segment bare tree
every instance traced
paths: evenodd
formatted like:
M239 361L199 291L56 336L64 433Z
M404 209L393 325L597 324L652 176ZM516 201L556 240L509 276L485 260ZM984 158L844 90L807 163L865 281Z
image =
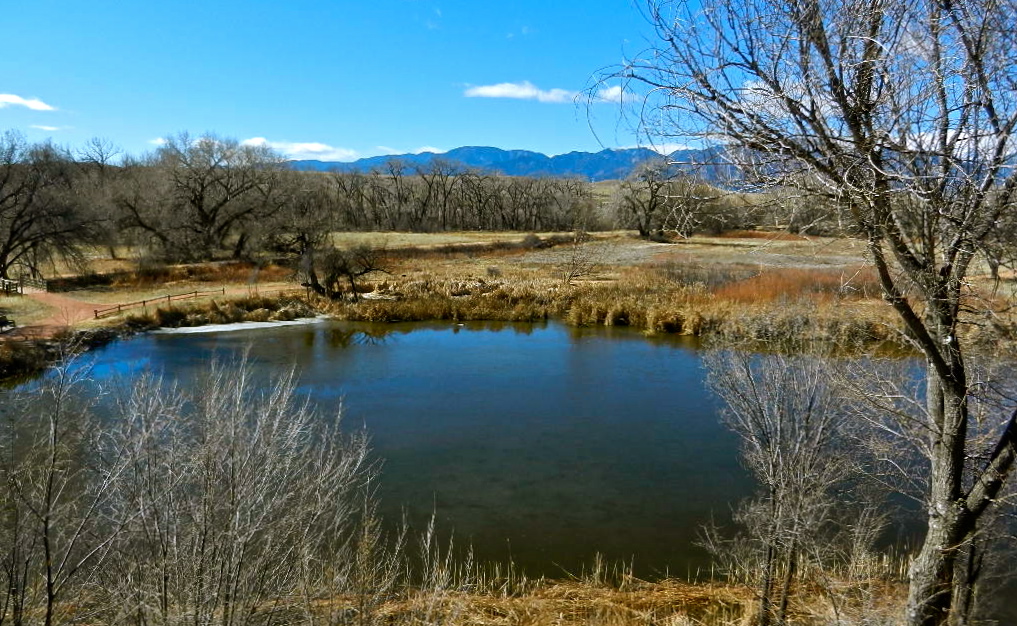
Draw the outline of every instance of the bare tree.
M110 511L114 518L130 520L117 540L115 557L95 588L103 595L95 599L100 616L109 623L269 624L290 622L300 615L311 624L343 594L358 592L370 597L391 592L396 576L373 515L372 467L364 433L343 434L334 418L324 418L294 396L294 380L285 377L268 384L255 382L249 367L215 364L199 386L188 393L150 377L141 381L121 398L112 430L118 438L131 444L130 469L115 485L117 497Z
M263 221L260 226L260 237L264 248L293 255L297 259L301 259L311 251L324 245L335 231L340 230L340 224L343 220L342 214L346 212L333 188L333 178L321 172L280 172L272 191L280 206L269 219Z
M187 260L212 258L227 250L235 258L245 254L255 224L272 216L283 205L285 188L277 183L284 167L282 157L266 146L241 144L235 140L209 134L196 138L182 133L169 138L151 155L137 163L128 164L128 179L117 196L116 203L124 211L125 224L149 235L168 256Z
M653 233L663 229L669 206L668 193L669 185L677 170L663 157L657 160L643 162L621 185L615 199L621 218L635 226L641 237L648 237Z
M78 259L77 244L89 235L93 222L81 211L76 193L77 172L71 156L51 144L28 144L20 134L9 131L0 135L0 277L9 278L13 267L20 267L28 273L39 274L41 263L53 259L57 254L72 260Z
M738 350L711 351L706 358L709 386L727 403L722 420L741 440L741 459L760 485L756 497L738 507L735 518L747 532L741 540L723 540L716 530L708 531L706 546L727 565L728 572L756 583L760 605L756 622L761 626L786 623L794 581L820 582L837 568L848 572L869 553L881 527L881 518L873 513L873 504L844 501L856 487L858 476L851 443L854 439L851 425L845 418L845 407L829 377L830 364L820 356L758 355Z
M558 273L564 286L568 287L572 286L575 280L592 275L596 272L599 265L596 252L589 245L590 236L582 230L577 230L572 233L571 240L561 257L558 266Z
M127 520L107 518L117 484L126 468L129 451L124 442L108 437L80 393L84 381L81 370L70 364L57 369L30 397L16 398L3 407L8 411L0 425L0 487L3 505L0 527L0 624L43 623L47 626L65 622L71 617L67 607L84 601L87 584L94 582L93 574L103 566Z
M302 260L302 269L307 277L307 286L321 295L331 298L339 297L342 292L342 281L346 282L349 288L350 296L355 303L359 298L357 282L363 277L376 272L386 273L384 248L371 246L366 244L360 244L341 248L330 246L310 250Z
M820 182L827 195L844 206L853 226L865 239L885 297L926 359L927 418L920 426L930 456L924 503L929 526L922 547L911 564L907 624L944 624L950 619L958 557L1013 469L1017 438L1017 413L1011 405L994 415L994 437L973 439L969 399L978 389L969 378L963 324L964 306L973 302L967 279L973 260L1002 215L1015 210L1014 133L1017 125L1017 43L1011 24L1017 7L1011 0L885 2L881 0L807 0L787 3L768 0L690 3L652 0L648 8L659 45L614 74L626 78L629 91L649 86L643 129L650 134L727 143L727 158L750 164L770 182L787 182L804 174Z
M731 227L743 226L745 222L741 215L730 214L742 207L734 207L722 201L721 194L692 174L677 173L666 189L666 200L664 224L668 230L673 230L684 238L703 231L717 233Z

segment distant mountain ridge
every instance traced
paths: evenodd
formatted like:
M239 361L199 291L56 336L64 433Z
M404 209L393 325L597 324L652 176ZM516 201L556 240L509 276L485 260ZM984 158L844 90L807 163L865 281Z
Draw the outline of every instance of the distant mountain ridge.
M314 160L297 160L289 162L295 169L313 171L366 172L384 167L391 161L400 161L409 169L418 166L425 166L437 159L470 167L511 176L535 176L576 177L593 182L626 178L640 163L663 156L648 148L607 149L594 153L577 151L555 156L548 156L542 153L525 150L505 150L493 147L472 146L457 148L444 153L425 152L421 153L370 157L351 162L326 162ZM708 149L679 151L669 155L673 160L687 162L691 161L702 162L714 152Z

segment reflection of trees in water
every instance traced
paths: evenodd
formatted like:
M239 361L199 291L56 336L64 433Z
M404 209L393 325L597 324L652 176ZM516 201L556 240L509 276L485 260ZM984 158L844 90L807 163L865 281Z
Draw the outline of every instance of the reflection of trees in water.
M477 332L489 331L496 332L512 330L515 334L529 336L536 330L546 328L547 324L495 321L471 321L457 323L439 322L435 323L413 322L388 324L382 323L354 323L338 325L327 328L324 333L329 346L335 348L346 348L356 345L384 345L395 335L407 335L413 332L423 330L451 330L454 335L462 331Z
M329 346L335 348L346 348L356 345L382 345L386 343L388 337L395 331L381 328L360 329L338 328L331 328L325 333Z

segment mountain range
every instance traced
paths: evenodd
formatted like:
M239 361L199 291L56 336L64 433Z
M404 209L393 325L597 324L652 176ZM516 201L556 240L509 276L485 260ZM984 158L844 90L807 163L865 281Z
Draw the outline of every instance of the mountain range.
M370 157L351 162L327 162L315 160L296 160L289 163L297 170L319 171L367 172L384 167L391 161L400 161L408 172L415 167L426 166L437 159L467 167L510 176L535 176L576 177L592 182L625 178L641 163L662 156L656 152L647 148L607 149L594 153L577 151L555 156L524 150L505 150L493 147L460 147L441 154L430 152ZM715 150L680 150L668 155L672 162L707 162Z

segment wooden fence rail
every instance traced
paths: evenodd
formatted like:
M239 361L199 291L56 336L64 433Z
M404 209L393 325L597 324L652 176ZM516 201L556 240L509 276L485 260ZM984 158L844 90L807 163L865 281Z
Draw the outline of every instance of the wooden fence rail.
M140 306L145 307L150 304L158 304L163 303L170 304L172 301L190 298L196 298L203 295L218 294L225 295L225 287L220 289L207 291L196 291L179 294L172 294L144 300L120 304L101 309L94 310L95 320L109 314L120 314L123 310Z
M46 280L27 277L22 277L18 280L23 289L25 286L33 288L40 289L44 291L48 291L48 285Z
M0 278L0 292L7 296L23 294L23 289L22 284L18 281L2 278Z

